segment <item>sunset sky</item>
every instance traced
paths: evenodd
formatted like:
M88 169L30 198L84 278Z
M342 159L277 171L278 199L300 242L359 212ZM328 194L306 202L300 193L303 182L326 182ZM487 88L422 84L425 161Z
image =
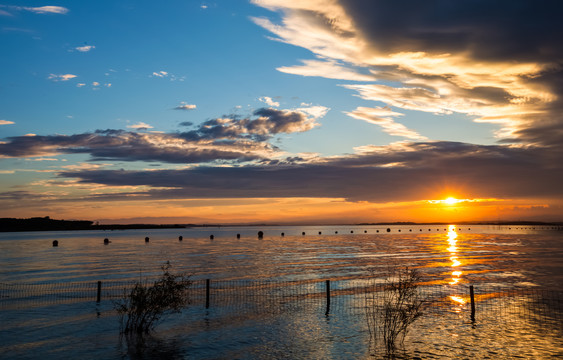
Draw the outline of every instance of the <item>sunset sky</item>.
M311 0L125 1L88 0L47 2L0 0L0 217L48 216L58 219L84 219L109 223L343 223L404 221L563 220L563 30L561 1L428 0L424 1Z

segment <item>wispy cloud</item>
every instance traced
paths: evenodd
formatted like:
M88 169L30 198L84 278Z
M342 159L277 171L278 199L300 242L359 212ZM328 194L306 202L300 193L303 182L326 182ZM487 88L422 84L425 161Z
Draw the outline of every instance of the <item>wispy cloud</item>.
M69 74L50 74L48 78L49 79L55 81L67 81L77 77L77 75Z
M375 108L359 107L357 109L351 112L346 112L346 114L354 118L366 121L367 122L381 126L385 132L391 135L403 137L414 140L429 140L426 137L421 135L415 131L408 128L401 124L396 122L393 118L403 116L404 114L395 112L387 107L383 108L379 107Z
M1 120L0 121L0 125L5 125L16 124L13 121Z
M274 107L279 107L280 105L280 103L275 101L270 97L264 96L265 97L260 97L259 100L260 101L267 104L268 105Z
M132 125L128 125L127 128L135 129L138 130L142 130L151 129L154 127L150 125L143 122L140 122Z
M92 45L85 45L83 46L75 47L74 49L80 52L88 52L94 49L96 47Z
M301 112L309 115L313 117L314 118L321 118L325 116L330 110L330 108L324 106L318 105L305 104L301 104L302 107L295 109L295 111Z
M186 102L181 102L180 105L179 105L172 109L177 110L194 110L198 107L196 105L192 104L184 103Z
M27 11L32 12L38 14L66 14L70 11L66 7L54 6L30 7L20 6L6 5L0 5L0 8L2 8L14 11ZM6 11L0 10L0 15L5 15L10 16L13 15Z
M168 72L164 71L157 71L159 72L154 72L153 71L152 76L157 77L163 78L168 76Z
M178 81L182 82L185 80L185 76L178 76L174 74L172 74L166 71L154 71L149 77L165 78L169 79L171 81Z
M59 161L59 159L55 158L46 158L40 157L42 158L32 158L24 159L27 161Z
M66 14L70 11L67 8L58 6L43 6L41 7L17 7L24 10L32 12L39 14Z
M278 71L290 74L305 76L311 76L354 81L374 81L377 79L371 74L363 74L347 66L340 64L336 61L332 60L300 60L304 65L285 66L276 68Z

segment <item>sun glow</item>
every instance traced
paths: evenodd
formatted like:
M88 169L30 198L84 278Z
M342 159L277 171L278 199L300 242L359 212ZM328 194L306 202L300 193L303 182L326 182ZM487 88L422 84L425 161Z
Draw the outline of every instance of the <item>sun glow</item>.
M444 199L438 200L428 200L428 202L432 204L451 205L455 205L461 203L477 202L484 201L481 199L459 199L451 196Z

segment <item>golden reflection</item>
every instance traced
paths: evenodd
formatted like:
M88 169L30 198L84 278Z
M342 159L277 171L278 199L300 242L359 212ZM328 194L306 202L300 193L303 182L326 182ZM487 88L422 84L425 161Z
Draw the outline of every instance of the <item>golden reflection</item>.
M450 252L450 261L452 262L451 267L454 268L451 275L452 275L451 280L449 283L450 285L454 285L458 284L461 280L462 270L454 269L462 264L457 255L458 250L457 246L457 239L458 235L456 231L456 225L449 225L447 234L449 247L447 249L448 252Z
M450 257L451 262L452 260L452 265L450 266L455 267L462 265L461 264L461 263L456 256L451 256L453 257Z
M448 242L450 246L448 249L449 252L455 253L457 250L456 246L457 240L456 240L458 235L456 231L456 226L454 225L449 225L448 228L448 235L447 233L448 238Z
M452 295L451 297L450 295L450 299L455 302L461 305L463 305L467 302L462 298L463 297L457 296Z

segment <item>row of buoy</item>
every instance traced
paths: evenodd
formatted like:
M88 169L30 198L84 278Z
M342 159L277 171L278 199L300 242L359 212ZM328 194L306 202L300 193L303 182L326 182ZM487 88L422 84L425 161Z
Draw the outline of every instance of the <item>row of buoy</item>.
M551 227L542 227L537 230L563 230L563 227L557 227L553 226ZM536 230L536 227L517 227L514 229L519 230ZM512 230L511 226L507 229Z
M257 235L259 239L263 239L264 235L264 231L259 231ZM104 245L107 245L112 242L107 238L104 238L104 242L103 240ZM59 240L53 240L52 245L54 247L58 247L59 242L57 241ZM145 243L151 242L149 237L145 237ZM239 232L236 236L238 240L239 239L241 238L241 234ZM209 240L214 240L214 236L212 233L209 238L211 239ZM183 236L179 236L178 239L179 241L183 241ZM386 230L388 233L392 231L389 227ZM285 234L283 231L280 235L284 238ZM317 234L321 235L323 234L320 230ZM302 235L305 236L307 232L302 232ZM459 227L458 231L462 231L461 227L460 229ZM419 229L419 231L423 232L423 229ZM352 231L351 229L350 233L354 233L353 229ZM367 234L367 230L363 230L365 231L363 232ZM398 229L398 232L401 232L401 229ZM412 232L412 229L409 229L409 232ZM338 231L335 231L335 234L338 234ZM428 231L432 231L432 229L428 229ZM436 231L440 231L440 229L436 229ZM445 232L449 229L444 229ZM377 233L379 233L379 230L376 230ZM472 228L468 228L469 231Z
M387 227L386 232L391 232L391 229ZM429 228L428 230L429 232L433 230ZM445 228L443 231L447 231L449 230ZM461 227L460 229L459 227L458 231L462 231ZM401 232L401 229L396 230L399 232ZM424 231L422 230L424 229L419 229L420 232ZM466 229L469 231L472 229L470 228ZM409 232L412 232L412 229L409 229ZM440 229L436 229L436 231L440 231ZM379 233L379 230L376 230L377 233Z

